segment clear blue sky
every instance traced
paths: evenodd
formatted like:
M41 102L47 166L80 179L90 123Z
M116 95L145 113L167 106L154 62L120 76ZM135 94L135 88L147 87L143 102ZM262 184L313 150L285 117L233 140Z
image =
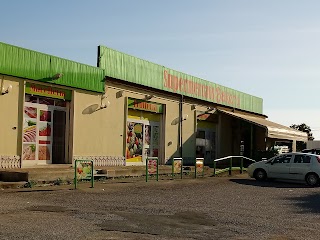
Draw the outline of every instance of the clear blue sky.
M0 41L92 65L96 65L97 45L104 45L135 56L229 87L260 97L264 99L264 114L268 115L270 120L286 125L305 123L310 126L316 139L320 139L320 95L318 90L320 86L320 1L314 0L303 1L299 0L171 0L62 0L49 1L37 0L22 1L18 0L1 0Z

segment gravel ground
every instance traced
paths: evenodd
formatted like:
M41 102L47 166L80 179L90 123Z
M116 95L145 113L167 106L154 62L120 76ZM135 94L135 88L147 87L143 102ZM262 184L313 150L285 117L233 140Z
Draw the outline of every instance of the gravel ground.
M243 176L230 177L210 177L201 179L165 180L146 182L142 179L127 179L95 183L95 188L91 189L88 184L80 183L80 189L73 191L72 186L38 187L30 189L12 190L1 190L0 195L0 239L108 239L204 239L271 239L276 240L299 239L320 239L320 187L310 188L303 184L276 182L268 182L260 183Z

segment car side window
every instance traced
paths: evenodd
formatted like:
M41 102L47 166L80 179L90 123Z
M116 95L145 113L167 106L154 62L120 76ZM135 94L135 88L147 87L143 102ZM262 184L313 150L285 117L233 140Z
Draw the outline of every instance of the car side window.
M311 159L311 156L305 155L295 155L294 162L295 163L310 163Z
M310 163L311 161L311 156L309 156L305 155L304 157L303 155L303 163Z
M273 161L273 163L290 163L290 162L292 155L288 155L289 154L285 155L282 155L278 157L276 157Z

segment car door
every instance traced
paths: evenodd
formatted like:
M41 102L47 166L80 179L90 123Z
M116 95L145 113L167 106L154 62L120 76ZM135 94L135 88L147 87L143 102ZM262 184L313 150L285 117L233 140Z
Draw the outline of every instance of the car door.
M270 178L289 179L290 177L290 167L292 156L292 154L284 154L279 156L274 158L274 159L271 163L268 168L268 177Z
M312 156L305 154L295 154L293 158L293 162L291 163L290 170L290 175L291 179L300 180L304 180L305 178L306 173L308 173L310 168L311 168L311 160Z

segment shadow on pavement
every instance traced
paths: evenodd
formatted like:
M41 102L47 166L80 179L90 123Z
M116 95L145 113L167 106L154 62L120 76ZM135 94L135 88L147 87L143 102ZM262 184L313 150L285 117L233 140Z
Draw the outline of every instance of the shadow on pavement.
M253 186L271 188L313 188L309 186L308 186L304 183L291 182L287 181L285 182L276 180L262 181L257 181L253 179L230 179L230 181L239 184Z
M290 197L285 199L294 202L289 204L295 204L298 208L299 208L301 212L305 213L306 212L314 213L315 214L319 214L320 212L320 194L318 193L312 193L312 194L296 197Z

